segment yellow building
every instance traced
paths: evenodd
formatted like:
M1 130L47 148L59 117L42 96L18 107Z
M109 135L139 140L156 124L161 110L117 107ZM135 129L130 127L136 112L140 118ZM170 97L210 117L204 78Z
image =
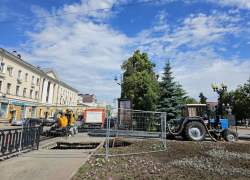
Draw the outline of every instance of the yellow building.
M11 53L1 48L0 49L0 121L4 121L13 119L17 119L21 117L39 117L52 116L57 109L66 109L61 106L77 106L77 101L78 91L72 87L62 82L59 78L56 72L52 67L52 69L36 67L28 63L21 59L21 55L18 54L14 51Z

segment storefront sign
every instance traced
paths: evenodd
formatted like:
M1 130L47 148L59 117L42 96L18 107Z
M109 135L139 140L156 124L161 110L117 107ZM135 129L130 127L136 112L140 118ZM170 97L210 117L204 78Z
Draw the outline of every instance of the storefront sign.
M7 101L8 103L16 105L25 106L23 105L28 106L37 106L32 104L28 104L17 102L15 102Z
M9 103L9 101L3 100L0 99L0 102L5 103Z
M15 102L9 102L10 104L19 105L25 105L25 103Z

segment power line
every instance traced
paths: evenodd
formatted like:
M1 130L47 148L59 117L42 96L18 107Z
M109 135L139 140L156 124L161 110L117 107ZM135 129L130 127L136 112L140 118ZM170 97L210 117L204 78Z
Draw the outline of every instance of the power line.
M141 2L130 4L124 5L111 7L107 8L104 8L92 10L85 11L72 13L61 14L46 16L34 18L21 19L17 20L7 21L0 22L1 23L8 23L22 21L32 20L43 19L53 17L57 17L70 15L77 14L92 12L97 11L101 11L105 10L114 9L125 7L139 5L150 3L161 1L163 0L152 0L150 1Z

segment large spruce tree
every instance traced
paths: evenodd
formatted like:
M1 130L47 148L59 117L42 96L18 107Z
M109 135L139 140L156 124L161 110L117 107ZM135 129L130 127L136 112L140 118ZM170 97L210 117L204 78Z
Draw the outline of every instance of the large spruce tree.
M157 106L157 111L162 112L167 112L167 121L170 123L174 123L178 120L179 120L181 113L181 108L184 104L187 97L185 92L180 84L174 81L174 77L172 77L172 74L169 60L168 58L168 62L167 62L165 67L164 68L164 72L162 77L162 81L159 86L160 86L158 103Z

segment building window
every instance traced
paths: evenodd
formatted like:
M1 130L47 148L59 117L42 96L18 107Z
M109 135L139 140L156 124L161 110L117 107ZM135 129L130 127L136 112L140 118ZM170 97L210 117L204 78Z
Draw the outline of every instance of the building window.
M35 84L35 78L36 77L32 76L32 82L30 83Z
M35 94L35 99L38 99L38 91L36 91Z
M41 118L42 116L42 109L40 109L40 113L39 114Z
M63 95L65 95L65 89L63 92Z
M19 96L20 86L16 86L16 96Z
M31 88L30 93L30 97L32 100L33 94L33 90Z
M9 76L13 76L13 67L10 67L9 70Z
M7 118L7 116L8 104L5 104L1 103L0 117L1 118Z
M61 95L62 93L62 87L61 89Z
M35 117L36 108L34 107L32 107L31 116L32 118L36 118Z
M1 62L0 68L0 72L3 73L5 72L5 63L3 63Z
M6 93L9 94L11 93L11 84L9 83L8 82L7 87Z
M24 88L23 91L23 97L26 97L26 88Z
M22 79L22 71L20 69L18 72L18 79Z
M28 79L28 74L26 72L25 76L25 80L27 83Z
M53 116L53 109L51 112L51 116Z
M23 106L21 106L21 113L20 118L25 118L25 115L24 115L26 108Z
M37 86L39 86L39 78L37 78Z

